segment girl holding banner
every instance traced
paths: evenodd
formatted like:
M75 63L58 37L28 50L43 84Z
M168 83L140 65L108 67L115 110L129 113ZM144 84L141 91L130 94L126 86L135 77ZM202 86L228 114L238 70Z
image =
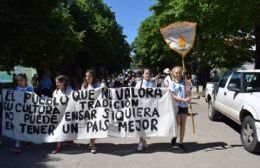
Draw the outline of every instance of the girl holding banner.
M82 84L81 90L94 90L96 88L100 87L96 81L96 78L94 70L89 69L89 70L86 71L83 86ZM95 142L96 139L90 139L89 150L90 148L91 153L95 154L96 153L96 149Z
M187 89L185 85L185 82L182 76L182 68L179 66L175 66L172 70L172 78L173 80L171 90L173 94L173 98L176 100L176 104L178 108L178 112L176 118L177 118L177 122L180 132L179 131L180 141L179 147L181 150L185 150L185 148L183 144L183 141L185 133L185 128L186 120L188 113L188 106L191 101L191 96L190 98L188 93L187 95ZM177 138L173 138L171 141L171 145L174 146Z
M33 92L34 91L32 86L29 86L27 82L27 78L26 74L19 74L14 78L16 79L17 87L14 89L17 91L29 92ZM15 153L20 153L21 151L20 145L20 141L18 140L16 140L15 146L12 148L10 150ZM29 144L31 144L30 142Z
M56 91L55 89L53 93L53 99L54 97L69 96L72 92L73 90L71 86L69 86L69 80L67 76L63 75L60 75L55 78L56 87ZM55 150L52 151L52 154L55 154L60 152L61 148L61 142L58 142L56 146Z
M141 81L138 82L135 87L138 88L155 88L156 86L156 84L154 80L152 80L151 75L150 69L148 68L144 68L142 71L142 77ZM145 137L141 137L140 136L138 145L137 150L139 151L143 151L143 149L148 147L148 145L145 139Z

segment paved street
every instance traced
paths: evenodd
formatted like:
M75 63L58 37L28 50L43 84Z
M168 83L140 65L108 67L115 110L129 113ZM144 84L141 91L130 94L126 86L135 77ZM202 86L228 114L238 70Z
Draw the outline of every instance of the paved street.
M77 141L77 144L64 146L63 151L59 154L54 155L50 153L55 145L51 144L36 145L29 149L23 145L23 153L16 155L12 154L8 149L12 143L8 140L5 144L0 146L0 168L29 168L33 167L42 168L88 168L103 167L108 168L125 167L129 168L132 167L136 168L143 167L155 168L174 167L183 168L181 167L203 168L201 167L210 168L226 168L239 168L258 167L260 164L260 156L246 152L241 145L239 133L238 134L239 127L228 119L224 119L224 122L212 122L207 119L207 105L203 98L200 99L194 99L193 111L198 115L195 116L196 128L196 134L192 134L191 120L189 117L187 121L186 143L187 151L183 153L175 149L171 149L169 144L170 138L154 138L148 139L150 146L144 153L137 153L135 149L136 145L137 139L102 139L97 140L98 146L98 153L94 155L88 152L86 145L87 141Z

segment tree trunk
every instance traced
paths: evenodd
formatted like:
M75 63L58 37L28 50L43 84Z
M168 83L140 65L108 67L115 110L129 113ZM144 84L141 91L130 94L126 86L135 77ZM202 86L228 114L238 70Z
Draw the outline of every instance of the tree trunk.
M256 44L256 48L255 63L255 69L260 69L260 23L258 23L257 25L256 23L255 30L255 34Z

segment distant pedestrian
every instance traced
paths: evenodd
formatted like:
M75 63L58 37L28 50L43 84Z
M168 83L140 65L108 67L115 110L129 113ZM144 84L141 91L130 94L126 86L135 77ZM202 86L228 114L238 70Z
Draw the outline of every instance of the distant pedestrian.
M50 75L49 76L46 72L46 75L45 73L40 81L40 85L41 95L49 97L51 97L52 93L52 89L53 85Z
M37 74L34 74L32 78L31 83L34 89L37 88L38 88L39 84L39 80Z
M165 76L163 83L163 87L170 87L172 82L171 73L170 69L168 68L167 68L163 70L163 72Z

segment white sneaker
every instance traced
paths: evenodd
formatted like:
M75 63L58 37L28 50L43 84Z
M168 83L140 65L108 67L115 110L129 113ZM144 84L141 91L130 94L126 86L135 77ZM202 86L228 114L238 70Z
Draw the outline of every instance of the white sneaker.
M96 148L93 148L89 151L93 154L96 154Z
M144 144L142 143L144 142L139 142L137 149L137 151L143 151Z

